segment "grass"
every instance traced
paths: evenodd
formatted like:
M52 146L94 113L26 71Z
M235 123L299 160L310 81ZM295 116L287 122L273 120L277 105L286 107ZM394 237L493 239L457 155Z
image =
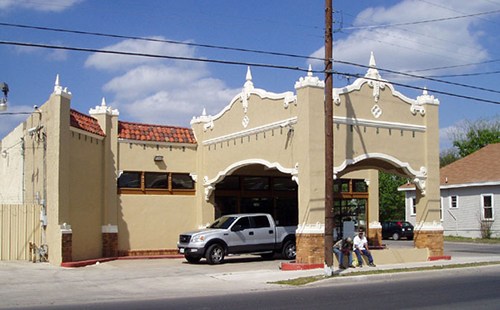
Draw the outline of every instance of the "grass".
M337 274L330 277L324 276L318 276L304 277L293 279L279 281L273 282L269 282L269 284L274 284L295 286L299 286L304 285L318 281L331 278L348 277L364 275L369 275L386 274L408 272L422 271L437 270L449 269L464 268L484 266L493 265L500 265L500 262L483 262L479 263L474 263L456 264L437 266L420 267L408 268L404 268L381 270L373 270L347 273L343 274Z
M446 241L453 242L462 242L477 243L496 244L500 244L500 238L491 238L487 239L483 238L471 238L456 236L444 236L444 240Z

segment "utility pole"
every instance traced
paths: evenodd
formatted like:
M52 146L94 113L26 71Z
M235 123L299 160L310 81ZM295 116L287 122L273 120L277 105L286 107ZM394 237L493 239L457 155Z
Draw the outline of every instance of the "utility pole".
M333 161L334 157L333 150L334 141L333 132L333 78L332 80L333 72L333 21L333 0L325 0L325 89L325 100L324 104L325 114L325 229L324 233L325 255L325 273L329 276L333 274L333 231L334 227L333 214Z

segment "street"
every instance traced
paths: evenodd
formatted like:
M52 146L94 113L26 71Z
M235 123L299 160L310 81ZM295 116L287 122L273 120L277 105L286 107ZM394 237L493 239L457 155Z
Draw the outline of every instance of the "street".
M257 309L330 309L334 308L349 309L396 309L400 308L437 309L449 308L458 309L497 309L500 302L500 296L497 291L500 286L500 265L486 267L413 273L384 275L346 279L330 278L305 287L265 292L250 292L213 296L190 297L148 300L139 300L126 302L120 301L108 303L92 303L84 305L86 309L240 309L244 310ZM79 309L82 305L66 306L56 307L41 307L36 309Z
M328 305L362 305L369 308L391 305L387 308L436 307L444 303L466 308L476 301L475 308L488 308L498 295L497 289L500 285L500 266L438 270L427 272L384 273L377 275L354 275L362 269L346 270L355 274L348 277L333 277L299 287L271 284L277 281L324 275L323 269L296 271L280 271L279 266L282 260L263 260L259 256L244 255L229 257L223 265L209 265L203 261L198 264L189 264L183 259L149 259L119 260L77 268L63 268L44 263L32 263L24 261L0 261L0 309L34 309L77 308L102 309L119 307L127 309L152 308L216 309L247 309L256 307L268 309L293 308L324 308ZM500 261L500 244L478 244L445 242L445 254L453 257L449 260L392 266L383 265L368 269L388 272L392 268L441 266L465 263ZM383 240L389 248L413 247L412 241L401 241Z

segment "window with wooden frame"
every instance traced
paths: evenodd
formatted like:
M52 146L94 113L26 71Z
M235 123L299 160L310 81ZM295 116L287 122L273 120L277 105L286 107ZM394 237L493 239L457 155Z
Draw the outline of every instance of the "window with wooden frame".
M491 194L483 194L481 203L483 212L482 213L482 219L485 220L494 220L493 200L493 195Z
M141 194L164 195L195 195L195 184L191 176L187 173L157 172L133 171L123 171L118 179L118 194Z

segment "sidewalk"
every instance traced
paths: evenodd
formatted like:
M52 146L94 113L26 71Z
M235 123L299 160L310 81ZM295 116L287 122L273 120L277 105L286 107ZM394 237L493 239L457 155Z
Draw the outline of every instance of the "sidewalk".
M91 302L96 302L175 298L255 292L291 289L289 285L272 284L279 281L315 276L325 276L324 268L307 270L285 271L279 269L282 260L263 260L258 257L247 255L228 257L225 263L220 265L196 264L187 264L183 258L117 260L76 268L68 268L53 266L47 263L34 263L22 261L0 261L0 309L41 306L74 304L81 305ZM312 283L307 286L324 285L333 281L347 282L366 271L404 269L484 262L500 262L500 254L477 255L473 256L465 253L461 256L454 256L449 260L428 261L424 262L386 265L349 269L340 271L341 275L352 275L347 277L337 275L318 282ZM334 268L334 273L338 274L339 270Z

